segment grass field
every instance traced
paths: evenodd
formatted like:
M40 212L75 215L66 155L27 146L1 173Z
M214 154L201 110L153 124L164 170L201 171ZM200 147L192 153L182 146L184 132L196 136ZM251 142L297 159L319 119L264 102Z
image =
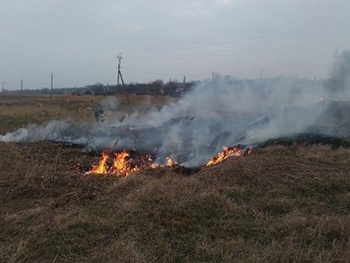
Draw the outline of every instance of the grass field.
M231 158L217 165L202 168L193 175L184 175L169 168L150 169L134 173L126 178L104 175L81 175L74 167L79 162L86 166L98 161L98 157L85 154L80 149L48 142L22 143L0 143L0 262L165 262L350 262L350 149L332 147L328 145L293 145L289 147L277 145L254 149L252 155L239 158ZM0 98L0 134L13 131L29 123L44 123L53 119L63 119L69 116L77 121L93 119L92 107L104 98L88 96L54 97L52 104L49 97L23 97L8 96ZM118 115L132 111L133 106L146 105L162 106L169 98L150 98L132 97L130 106L123 97Z

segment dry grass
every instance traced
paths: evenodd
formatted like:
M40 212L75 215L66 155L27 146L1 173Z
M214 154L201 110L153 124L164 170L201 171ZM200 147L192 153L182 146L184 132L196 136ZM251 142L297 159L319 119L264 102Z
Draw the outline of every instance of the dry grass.
M93 120L93 110L97 103L102 103L108 98L104 96L97 96L85 95L79 96L65 95L53 96L52 103L49 95L41 95L31 96L27 95L23 96L17 95L0 95L0 134L16 130L30 123L44 123L54 119L65 119L69 117L76 121ZM126 114L131 113L135 110L135 107L140 108L144 111L146 111L152 107L159 107L163 105L167 102L175 99L164 96L141 96L129 95L130 105L127 101L126 97L122 95L118 96L119 105L118 109L113 112L114 116L121 118Z
M349 262L350 256L350 149L317 145L311 146L295 145L290 147L272 146L254 150L252 155L237 159L231 158L221 164L204 168L192 176L185 176L166 168L137 172L124 179L111 176L81 176L73 167L78 162L88 166L99 158L83 154L78 148L69 148L48 142L17 144L0 142L0 262L206 262Z

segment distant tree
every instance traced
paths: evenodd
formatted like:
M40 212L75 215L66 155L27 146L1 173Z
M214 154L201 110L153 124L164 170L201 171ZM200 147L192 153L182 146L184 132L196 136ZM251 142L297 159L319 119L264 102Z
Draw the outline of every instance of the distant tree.
M329 90L333 92L340 92L345 90L346 89L350 89L349 84L350 86L350 50L347 50L343 51L339 54L336 49L336 51L334 54L334 60L330 68L330 77L326 80L326 85Z
M150 93L154 95L159 95L161 92L162 87L163 89L164 84L163 80L157 79L156 81L149 83Z
M102 94L104 91L104 85L101 83L96 83L94 84L89 86L90 91L94 94Z
M168 87L169 88L173 90L175 90L177 87L179 82L177 81L179 80L169 80L166 84Z

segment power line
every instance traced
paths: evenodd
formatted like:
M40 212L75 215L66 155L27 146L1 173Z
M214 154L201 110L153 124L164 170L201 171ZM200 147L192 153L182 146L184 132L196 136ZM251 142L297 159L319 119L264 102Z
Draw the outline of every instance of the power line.
M329 36L327 37L321 37L305 39L300 41L301 43L293 45L287 45L285 46L272 43L267 44L263 45L259 45L248 47L241 47L218 50L210 51L202 51L192 53L176 54L154 55L147 54L147 52L143 55L133 55L127 56L133 59L139 59L139 60L152 58L173 59L201 58L210 57L248 53L263 51L275 50L279 49L292 48L305 45L305 43L320 42L318 41L332 40L335 36ZM200 46L196 46L184 48L171 49L165 50L159 50L153 51L154 53L164 51L171 51L201 48L220 45L237 42L236 43L245 41L249 40L265 38L275 35L285 35L294 31L288 31L280 33L277 34L260 36L256 37L242 39L240 40L223 42ZM264 49L259 48L272 46L272 48ZM235 51L243 50L240 52L235 52ZM343 33L338 35L344 35Z
M272 50L288 48L292 47L296 47L297 45L280 46L276 46L272 44L267 44L269 45L265 45L253 47L232 49L217 51L205 52L201 53L197 53L178 55L174 55L164 56L160 58L178 59L197 58L215 57L220 56L232 55L248 53L252 53L261 51L265 51ZM269 48L261 49L261 47L268 47L271 46L273 47Z
M127 70L141 73L155 75L165 76L172 77L182 77L184 74L177 74L165 73L146 71L137 69L127 68L124 67L124 69L128 69ZM185 74L187 76L201 76L205 74L207 74L207 72L203 73L193 74Z
M243 42L253 40L266 38L274 36L279 36L289 34L294 31L287 31L278 33L272 34L270 34L252 37L239 39L238 40L234 40L223 42L218 42L205 45L199 45L187 47L170 49L162 49L154 50L143 52L144 53L150 53L167 52L183 50L196 49L200 48L204 48L213 46L217 46L235 43Z
M251 50L238 52L229 52L221 53L223 52L206 55L199 56L195 55L184 57L178 57L177 59L197 58L204 58L213 57L224 56L228 56L240 54L246 54L259 52L263 52L276 50L283 49L287 48L298 47L298 45L292 45L290 46L286 46L270 48L262 49Z
M165 73L153 72L141 70L136 69L126 68L124 66L124 69L126 69L130 71L132 71L148 74L162 75L165 76L176 76L173 74Z
M307 30L324 29L321 27L304 27L302 28L284 31L276 33L262 35L244 38L239 39L235 40L231 40L222 42L217 42L209 44L203 45L199 45L184 47L168 49L160 49L145 51L138 52L134 52L134 54L143 53L150 53L167 52L192 49L205 48L215 46L225 45L229 44L236 43L244 42L254 40L268 38L276 36L281 36L288 35L294 33L306 32Z
M311 44L315 42L331 40L335 37L333 36L326 37L322 37L314 38L303 40L299 43L294 45L290 45L280 46L273 44L269 44L250 47L246 47L231 49L227 49L216 51L210 51L199 53L190 53L184 54L156 56L157 58L170 59L179 59L198 58L202 58L222 56L226 56L239 54L243 54L259 52L263 52L276 50L290 48L305 46L305 44ZM147 58L146 56L142 57L133 57L137 59L142 59ZM259 48L263 47L267 47L272 46L271 48L261 49ZM345 34L339 34L342 36ZM233 52L238 51L240 52Z

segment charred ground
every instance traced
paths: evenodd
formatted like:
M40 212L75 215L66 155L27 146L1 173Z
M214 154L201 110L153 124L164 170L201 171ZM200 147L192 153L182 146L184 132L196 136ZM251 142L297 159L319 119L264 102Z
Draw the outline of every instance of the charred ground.
M332 141L324 145L302 141L280 145L277 140L262 148L254 149L252 155L239 158L231 158L214 166L201 168L193 173L185 175L180 171L169 168L150 169L134 173L125 178L108 175L82 175L74 168L77 163L87 166L97 162L100 157L83 153L80 148L49 142L21 143L0 143L0 203L0 262L226 262L347 262L350 257L350 225L349 220L350 198L350 149L344 141L335 147ZM50 107L43 104L50 119L56 114ZM18 127L2 127L2 132L11 131ZM1 121L9 117L1 115ZM27 107L26 114L31 115Z

